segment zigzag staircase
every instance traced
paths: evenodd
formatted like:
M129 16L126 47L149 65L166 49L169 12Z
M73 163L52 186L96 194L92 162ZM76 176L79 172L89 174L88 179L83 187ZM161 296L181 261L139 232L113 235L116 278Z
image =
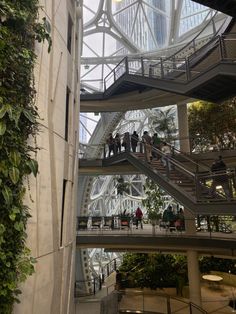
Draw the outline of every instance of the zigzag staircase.
M164 167L160 159L158 160L153 160L150 164L145 161L144 154L138 153L124 152L103 160L103 166L108 166L118 164L126 160L155 182L169 194L185 207L196 214L211 215L235 215L236 211L236 198L231 198L228 202L224 194L219 192L214 198L210 195L210 184L212 175L203 165L197 164L189 159L187 162L180 162L175 158L170 158L171 169L169 172L168 167ZM193 168L193 163L195 163L195 171Z
M105 92L98 94L87 94L81 95L81 100L103 100L120 95L135 91L141 93L148 90L153 89L213 102L218 102L235 95L236 73L236 33L233 33L234 28L231 28L231 33L220 36L216 36L205 45L187 57L181 59L177 54L166 59L158 58L133 58L125 57L108 75L104 80Z

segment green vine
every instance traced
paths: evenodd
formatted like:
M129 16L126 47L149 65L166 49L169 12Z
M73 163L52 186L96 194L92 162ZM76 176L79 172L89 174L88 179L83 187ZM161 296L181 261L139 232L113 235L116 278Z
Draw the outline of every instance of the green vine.
M27 220L30 216L29 209L24 203L25 188L27 176L32 173L35 177L38 172L38 165L36 160L32 158L37 149L29 144L29 139L36 136L38 129L38 113L34 102L35 98L35 91L33 83L33 73L36 56L34 52L34 44L35 40L41 41L48 40L50 49L51 40L45 26L45 18L42 23L37 22L38 14L38 0L1 0L0 5L0 120L0 242L0 314L8 314L12 313L14 302L19 302L18 297L20 293L18 285L34 272L34 265L35 261L30 255L30 250L25 246Z

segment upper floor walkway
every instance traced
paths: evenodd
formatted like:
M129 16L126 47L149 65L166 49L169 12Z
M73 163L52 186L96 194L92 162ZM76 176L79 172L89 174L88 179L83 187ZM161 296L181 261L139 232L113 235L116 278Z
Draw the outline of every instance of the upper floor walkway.
M143 228L136 229L136 225L127 217L112 216L114 217L78 217L77 230L77 248L104 248L109 251L117 251L158 252L167 252L184 253L188 250L194 250L203 255L209 255L236 258L236 225L234 217L229 218L224 217L220 219L217 226L215 223L216 217L206 217L201 219L198 226L196 219L196 230L188 228L188 224L194 223L192 219L186 219L185 224L186 228L181 229L176 226L172 226L158 222L158 224L154 226L147 222L143 224ZM112 226L112 219L114 221ZM209 225L207 223L208 219Z
M81 94L81 111L118 111L127 111L127 110L148 108L160 105L164 106L192 99L200 99L214 102L218 102L231 97L235 95L236 69L236 36L234 26L230 33L214 36L211 40L187 57L181 57L177 54L167 58L129 57L124 58L107 76L104 80L104 92L88 94L90 93Z

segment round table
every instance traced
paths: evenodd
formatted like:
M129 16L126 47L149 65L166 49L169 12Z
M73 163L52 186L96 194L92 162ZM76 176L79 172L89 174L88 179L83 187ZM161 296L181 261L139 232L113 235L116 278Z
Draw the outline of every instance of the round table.
M219 288L219 283L224 279L220 276L216 275L203 275L202 277L203 279L208 281L210 286L213 288Z

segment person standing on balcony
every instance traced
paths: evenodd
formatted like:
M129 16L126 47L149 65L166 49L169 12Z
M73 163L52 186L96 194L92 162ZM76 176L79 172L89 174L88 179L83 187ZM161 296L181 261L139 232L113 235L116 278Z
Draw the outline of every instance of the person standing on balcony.
M121 151L121 139L119 133L117 133L115 137L115 153L120 153Z
M139 139L139 137L136 131L134 131L131 137L131 147L133 152L136 152L137 147Z
M167 223L166 224L166 228L174 227L175 226L176 216L173 211L173 208L170 204L167 208L167 209L164 210L163 215L163 219L162 217L163 222ZM169 230L172 231L172 229Z
M229 182L227 173L226 172L226 165L223 160L221 155L213 163L211 167L211 170L213 174L212 179L212 184L210 190L210 194L212 197L216 197L216 190L217 186L221 186L222 187L227 198L229 201L232 197L232 194L230 190Z
M161 151L162 149L162 151L164 155L162 157L162 162L165 168L166 167L168 163L168 169L171 170L171 166L169 158L170 158L171 154L171 149L170 145L169 145L165 142L164 142Z
M116 270L116 290L120 291L119 290L121 289L122 283L122 275L119 270Z
M125 151L130 151L130 136L129 132L125 132L123 137L122 146L124 147Z
M108 157L112 156L111 155L111 151L114 155L115 151L115 141L113 137L112 133L109 133L109 135L106 142L107 142L109 150L108 153Z
M152 139L150 135L149 135L147 131L144 131L144 133L142 137L142 140L144 144L144 149L146 161L149 163L151 163L151 159L152 145Z
M185 230L185 220L183 208L180 208L178 212L177 213L176 217L175 226L178 231L182 231Z
M159 156L157 151L155 151L155 148L156 149L160 150L161 148L161 141L159 137L158 138L157 133L154 133L154 134L152 138L152 144L154 149L152 152L152 153L153 158L159 159Z
M142 209L141 211L140 207L137 207L135 214L136 222L136 229L138 229L139 221L140 223L141 229L143 229L143 225L142 220L143 216Z

